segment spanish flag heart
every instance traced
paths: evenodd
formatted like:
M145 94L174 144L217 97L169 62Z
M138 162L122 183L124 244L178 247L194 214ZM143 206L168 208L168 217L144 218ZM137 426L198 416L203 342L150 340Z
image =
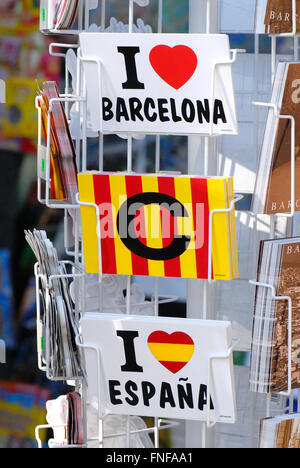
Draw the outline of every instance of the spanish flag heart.
M166 368L171 372L175 374L181 370L190 360L194 352L194 343L191 337L185 333L181 332L176 332L169 334L163 331L154 331L148 338L148 345L150 350L156 359Z

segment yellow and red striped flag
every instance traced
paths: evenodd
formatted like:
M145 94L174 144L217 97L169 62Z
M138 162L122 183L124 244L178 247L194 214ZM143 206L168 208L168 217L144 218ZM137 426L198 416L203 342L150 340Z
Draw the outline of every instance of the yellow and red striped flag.
M154 331L148 338L148 346L151 352L158 361L171 372L175 374L188 364L194 353L194 343L191 337L185 333L181 332L175 332L169 335L169 334L163 331Z
M103 274L138 275L145 276L191 278L208 278L209 226L209 214L211 210L228 208L233 197L233 183L232 178L219 177L211 178L196 176L178 176L123 173L87 172L78 175L80 201L94 204L99 207L100 216L101 262ZM235 224L234 213L216 213L212 220L212 273L214 279L229 280L238 276ZM96 209L93 207L81 205L81 210L85 265L86 273L99 273Z

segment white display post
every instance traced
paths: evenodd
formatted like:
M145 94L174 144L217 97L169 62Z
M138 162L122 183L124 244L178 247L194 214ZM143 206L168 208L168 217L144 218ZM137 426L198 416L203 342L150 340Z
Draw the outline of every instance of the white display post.
M188 174L214 175L218 175L218 138L214 137L203 137L193 136L188 138ZM187 280L187 318L207 318L211 319L215 318L213 314L214 308L214 285L205 280ZM214 33L218 32L218 6L219 0L189 0L189 33ZM186 448L196 448L213 447L214 443L214 430L206 428L205 424L192 421L186 421Z
M96 219L100 220L99 207L94 203L84 203L77 195L77 205L54 204L49 198L50 178L50 137L47 138L46 147L42 146L42 130L41 109L37 106L39 118L38 140L39 144L39 168L41 159L45 158L46 172L38 176L38 200L48 207L64 209L67 217L70 209L75 210L74 223L75 230L74 251L69 251L73 242L68 242L69 227L67 220L65 224L65 243L66 253L72 256L76 267L83 267L84 259L80 237L79 206L84 205L96 208ZM88 112L86 87L88 80L82 78L82 68L87 62L96 65L95 72L101 74L101 62L97 56L84 56L82 46L77 54L77 85L73 95L63 93L57 101L64 102L68 117L73 104L77 105L82 124L82 145L79 130L76 139L77 165L81 172L85 172L87 167ZM76 389L82 396L84 426L86 430L84 448L91 442L103 448L105 440L115 437L123 437L126 448L131 448L131 435L141 432L154 433L154 447L159 448L159 431L179 425L177 421L162 419L155 414L153 427L134 431L131 428L131 418L127 415L126 426L122 433L106 435L104 430L103 415L99 413L102 405L98 404L99 428L98 433L90 439L87 429L89 425L87 407L89 403L85 384L77 379ZM189 137L189 149L188 170L189 174L218 175L218 144L219 138L213 135L215 129L212 125L207 137ZM187 280L187 317L197 319L215 319L215 281L205 280ZM190 33L212 34L218 31L218 0L190 0ZM206 422L186 421L186 448L214 447L213 415L209 404ZM76 342L79 348L85 351L94 353L97 363L95 376L96 394L100 403L100 371L100 349L93 344L86 343L78 336ZM208 380L206 400L209 402L212 388L212 362L216 360L231 359L232 346L224 353L210 354L207 364ZM144 303L154 305L155 317L158 321L159 304L175 301L174 297L159 296L159 279L154 277L154 294L151 301ZM133 163L133 150L136 146L134 128L127 134L127 172L136 170ZM76 36L83 28L88 29L90 0L81 0L79 4L86 7L83 19L84 10L80 8L79 30L72 33ZM210 235L208 252L209 266L212 264L212 240L211 232L212 214L223 211L228 213L239 199L234 199L227 210L211 210L209 231ZM128 0L128 19L129 28L128 42L134 29L134 6L137 0ZM71 49L79 49L79 45L57 44L50 46L50 54L64 58L67 66L67 54L54 52L53 48ZM104 137L103 126L95 130L100 132L99 143L99 170L103 171ZM132 306L131 299L131 276L128 276L126 292L126 314L131 315ZM156 135L155 168L157 173L162 172L160 166L160 134ZM163 0L158 0L158 18L157 31L162 33L163 19ZM77 318L80 312L85 315L85 303L80 306L79 293L75 300ZM105 0L101 0L101 20L102 30L105 26ZM101 245L99 235L97 239L98 245L99 279L101 280ZM213 73L218 65L232 64L238 51L233 51L232 61L213 63ZM39 447L42 447L39 431L49 427L49 425L37 426L36 435ZM215 89L215 80L212 80L211 99L213 101ZM99 310L104 310L101 295L99 293ZM66 89L69 82L69 68L66 72ZM49 125L52 109L50 104L48 119ZM41 188L46 185L44 198ZM46 134L50 135L50 126ZM211 268L207 277L211 277ZM183 418L191 416L186 413ZM42 184L43 176L46 183ZM38 270L35 276L38 280ZM220 50L218 47L218 60Z

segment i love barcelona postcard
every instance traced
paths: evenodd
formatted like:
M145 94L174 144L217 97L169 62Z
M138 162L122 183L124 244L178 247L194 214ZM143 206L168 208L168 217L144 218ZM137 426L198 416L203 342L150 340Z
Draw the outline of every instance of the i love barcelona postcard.
M80 48L83 61L87 88L88 110L88 123L91 130L105 133L162 134L179 134L183 135L200 134L204 135L215 134L237 134L237 120L232 75L229 39L227 35L171 34L133 34L127 35L116 33L81 33L80 38Z
M208 405L210 410L210 421L215 422L235 423L236 418L236 409L232 355L229 351L231 346L231 326L229 322L171 318L114 315L108 314L86 313L81 321L87 371L89 399L93 408L103 417L109 414L120 414L163 417L204 421L207 417ZM98 361L95 348L99 350Z

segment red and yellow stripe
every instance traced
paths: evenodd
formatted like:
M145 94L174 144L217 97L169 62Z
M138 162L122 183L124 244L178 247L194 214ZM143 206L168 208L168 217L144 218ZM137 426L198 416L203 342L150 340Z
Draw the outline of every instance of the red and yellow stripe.
M171 372L175 374L183 368L191 359L194 353L194 343L191 337L185 333L181 332L176 332L170 335L162 331L155 331L148 337L148 345L151 352L158 361Z
M102 274L136 275L161 277L208 278L208 248L209 216L210 210L228 207L233 195L232 182L225 178L206 178L194 176L173 176L119 173L109 173L90 172L78 174L80 201L97 204L100 208L102 267ZM135 218L135 229L140 242L154 249L162 249L171 243L175 234L188 236L191 240L186 251L179 257L169 260L150 260L139 256L129 250L119 236L117 228L117 215L122 204L129 198L135 195L148 192L165 194L179 201L186 209L188 216L174 218L167 210L157 205L146 205L140 209ZM237 275L237 268L234 214L219 213L213 216L213 260L212 271L215 279L231 279ZM95 207L81 206L85 265L87 273L99 273L98 250Z

